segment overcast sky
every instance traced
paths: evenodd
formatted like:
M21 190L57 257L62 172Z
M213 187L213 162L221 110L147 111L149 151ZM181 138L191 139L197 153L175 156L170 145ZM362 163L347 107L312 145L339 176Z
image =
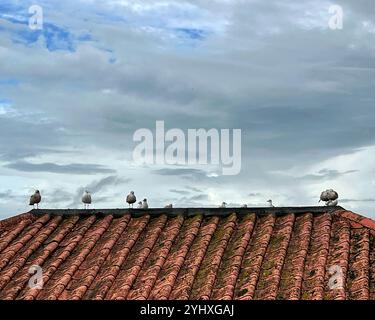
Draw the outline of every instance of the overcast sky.
M94 208L125 207L125 195L132 189L140 200L146 197L151 207L160 207L172 202L176 206L217 206L224 200L230 205L264 206L270 197L276 206L298 206L317 205L321 191L332 187L340 194L340 205L355 212L375 218L375 8L373 0L312 1L240 0L175 0L156 1L112 0L17 1L0 0L0 218L28 211L28 199L35 189L42 191L42 208L78 208L84 187L93 192ZM238 176L223 176L219 167L207 166L139 165L133 162L132 151L136 145L132 134L139 128L155 129L155 120L164 120L166 128L242 129L242 170ZM28 8L35 4L43 7L43 30L30 30ZM334 4L340 5L344 13L343 30L331 30L329 7Z

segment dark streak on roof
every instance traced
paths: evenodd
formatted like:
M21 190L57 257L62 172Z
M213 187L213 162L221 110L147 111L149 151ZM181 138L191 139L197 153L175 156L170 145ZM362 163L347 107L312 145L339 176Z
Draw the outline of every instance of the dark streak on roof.
M240 215L244 215L250 212L259 215L275 214L276 215L283 215L291 213L296 214L302 214L308 212L315 214L324 213L332 213L338 210L343 210L343 208L339 206L334 207L318 206L313 206L309 207L270 207L236 208L160 208L138 209L59 209L34 209L29 212L33 214L38 215L50 214L54 216L59 215L79 215L83 216L96 215L113 215L117 217L129 214L134 217L141 216L148 214L152 216L156 216L164 214L168 216L176 216L180 215L187 216L193 216L199 214L206 216L227 216L233 213Z

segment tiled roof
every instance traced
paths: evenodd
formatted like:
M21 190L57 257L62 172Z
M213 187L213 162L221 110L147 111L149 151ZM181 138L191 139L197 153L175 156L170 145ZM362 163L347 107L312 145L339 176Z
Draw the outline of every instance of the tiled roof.
M335 299L375 299L375 222L340 208L312 207L314 208L220 209L111 210L93 211L72 210L68 211L39 210L17 216L0 222L0 299ZM30 288L28 284L30 278L29 269L33 264L43 268L43 289ZM329 284L332 278L331 271L333 265L342 269L343 288L332 289Z

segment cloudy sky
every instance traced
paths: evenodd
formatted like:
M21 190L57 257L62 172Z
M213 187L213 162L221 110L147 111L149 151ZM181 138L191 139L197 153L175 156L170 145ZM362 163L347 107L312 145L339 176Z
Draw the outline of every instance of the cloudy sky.
M332 187L339 193L342 206L365 215L375 217L375 8L373 0L310 1L244 0L141 0L100 0L30 1L0 0L0 219L29 210L28 197L37 188L42 194L44 208L81 208L80 197L85 187L93 193L94 208L125 207L125 195L132 189L140 199L148 197L150 206L157 207L172 203L176 206L216 206L224 201L231 205L264 206L270 197L277 206L316 205L321 191ZM133 133L140 128L155 130L155 120L164 120L166 129L179 128L185 131L190 128L242 129L242 170L237 176L223 176L219 166L140 165L131 158L134 148ZM344 14L343 30L333 30L328 26L332 15L328 10L332 4L341 5ZM39 5L43 10L43 30L29 29L30 5Z

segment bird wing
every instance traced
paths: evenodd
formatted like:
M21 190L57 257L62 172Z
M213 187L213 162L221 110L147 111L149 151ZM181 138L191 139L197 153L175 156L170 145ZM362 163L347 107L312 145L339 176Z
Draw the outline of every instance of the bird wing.
M128 196L127 194L126 201L128 203L134 203L136 202L136 198L135 195L129 194Z
M323 191L321 194L320 199L322 201L328 201L329 199L329 193L327 191Z
M91 204L91 195L89 194L84 194L82 198L82 202L87 204Z

